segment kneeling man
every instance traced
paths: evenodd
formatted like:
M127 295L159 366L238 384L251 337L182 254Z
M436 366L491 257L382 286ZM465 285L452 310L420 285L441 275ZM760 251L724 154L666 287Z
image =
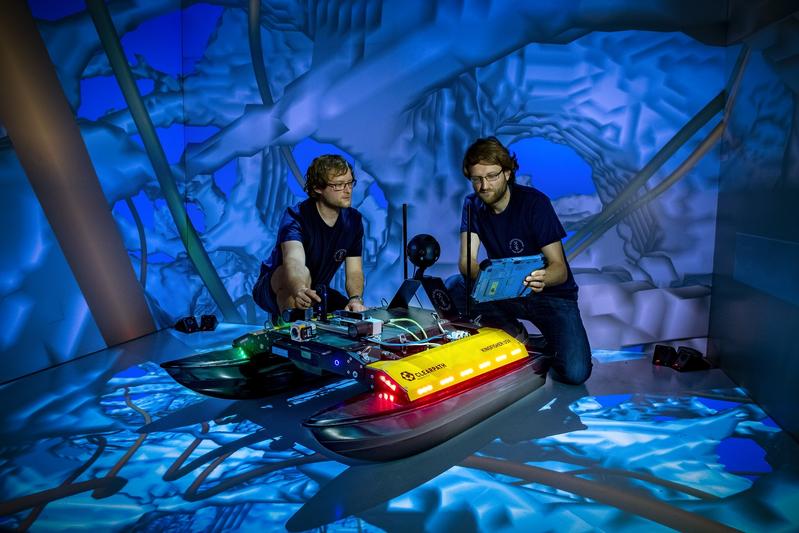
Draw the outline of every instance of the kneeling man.
M447 284L458 306L465 306L467 261L471 263L471 275L476 278L478 271L478 248L482 242L489 259L525 256L543 253L547 267L531 272L522 282L530 289L525 296L508 300L482 303L474 307L474 315L481 314L483 324L502 328L513 334L524 335L519 319L529 320L540 330L547 343L546 351L552 355L551 373L556 380L571 384L581 384L589 377L592 369L590 348L577 304L578 289L564 254L561 240L566 234L547 196L534 188L515 184L516 158L494 137L476 140L468 149L464 157L462 171L475 190L466 197L462 213L459 269L462 275L450 277ZM467 239L469 224L471 228L471 256L467 258ZM467 209L470 205L471 221L467 220Z
M362 266L362 242L364 233L361 213L351 207L353 190L356 182L351 165L339 155L324 155L314 159L307 171L305 188L309 198L292 207L286 209L278 231L277 241L269 258L262 263L259 277L253 289L253 298L257 304L272 315L272 321L276 322L282 311L288 308L306 309L322 301L317 288L324 287L327 293L327 309L364 310L363 300L364 278ZM347 297L329 287L330 281L343 262L345 266Z

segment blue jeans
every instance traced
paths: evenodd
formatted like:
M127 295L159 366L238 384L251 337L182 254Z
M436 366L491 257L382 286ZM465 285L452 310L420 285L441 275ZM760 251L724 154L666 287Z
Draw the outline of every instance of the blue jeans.
M592 368L590 347L576 301L547 295L543 293L533 293L520 298L476 304L471 309L473 317L481 315L481 323L487 326L498 327L517 337L523 328L518 319L528 320L540 330L546 342L546 353L552 356L550 371L553 378L558 381L569 384L580 384L587 380L591 373ZM458 309L465 313L466 303L466 284L463 275L457 274L447 279L446 285Z

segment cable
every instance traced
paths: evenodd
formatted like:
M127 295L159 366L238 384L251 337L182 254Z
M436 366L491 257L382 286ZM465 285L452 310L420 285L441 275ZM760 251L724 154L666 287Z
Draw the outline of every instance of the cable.
M390 346L406 347L409 346L419 346L423 345L435 347L440 347L441 345L436 343L419 341L421 342L396 343L392 343L384 341L379 341L381 345Z
M409 322L417 326L424 336L427 334L425 328L422 327L419 322L416 321L412 319L406 318L396 318L388 321L389 324L393 324L396 322Z
M439 316L436 312L432 312L434 313L431 313L433 318L435 322L442 334L446 335L447 331L443 328L442 323L442 321Z
M419 340L419 342L425 342L440 339L444 337L446 335L436 335L434 336L433 336L425 338Z
M395 343L395 344L404 346L405 345L411 344L428 343L426 342L444 338L447 335L442 334L420 339L413 341L409 341L405 343ZM367 336L363 339L376 343L381 344L388 344L380 339L382 338L377 336ZM436 344L436 346L443 346L440 344Z
M403 326L389 322L388 324L391 326L404 331L413 337L415 340L420 341L421 339L414 333L409 329Z

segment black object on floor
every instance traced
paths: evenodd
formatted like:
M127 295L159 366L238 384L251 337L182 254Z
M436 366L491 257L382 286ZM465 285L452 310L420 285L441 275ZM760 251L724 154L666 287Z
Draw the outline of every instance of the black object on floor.
M194 316L187 316L179 319L174 325L174 329L180 332L187 333L192 333L198 331L200 329Z
M218 324L218 320L216 316L212 314L205 315L202 315L199 323L195 317L189 315L178 320L173 327L176 330L183 333L193 333L199 331L214 331Z
M652 361L652 364L659 366L671 366L677 357L677 353L674 347L666 345L657 344L654 349Z
M201 317L199 329L203 331L211 331L215 330L218 324L218 320L216 316L212 314L202 315Z
M681 371L707 370L711 368L711 364L703 357L702 353L695 349L685 346L678 347L676 359L670 366L676 370Z
M652 364L660 366L667 366L681 372L700 370L707 370L712 368L711 362L704 358L701 352L693 348L686 346L680 346L677 350L672 346L656 344L653 354Z

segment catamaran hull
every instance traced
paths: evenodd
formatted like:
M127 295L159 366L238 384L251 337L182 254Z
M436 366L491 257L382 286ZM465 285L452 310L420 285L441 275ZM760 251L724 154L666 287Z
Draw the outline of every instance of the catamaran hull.
M545 381L545 372L535 359L530 358L510 372L472 388L444 398L421 404L386 409L385 404L372 393L362 395L341 405L321 411L304 421L303 425L308 428L321 446L338 455L365 461L389 461L413 455L438 445L496 413L542 386Z
M311 377L297 368L293 363L285 358L265 353L253 357L242 358L240 349L233 348L204 353L178 360L165 363L161 365L178 383L196 392L210 396L229 399L249 399L266 397L285 390L301 383Z

